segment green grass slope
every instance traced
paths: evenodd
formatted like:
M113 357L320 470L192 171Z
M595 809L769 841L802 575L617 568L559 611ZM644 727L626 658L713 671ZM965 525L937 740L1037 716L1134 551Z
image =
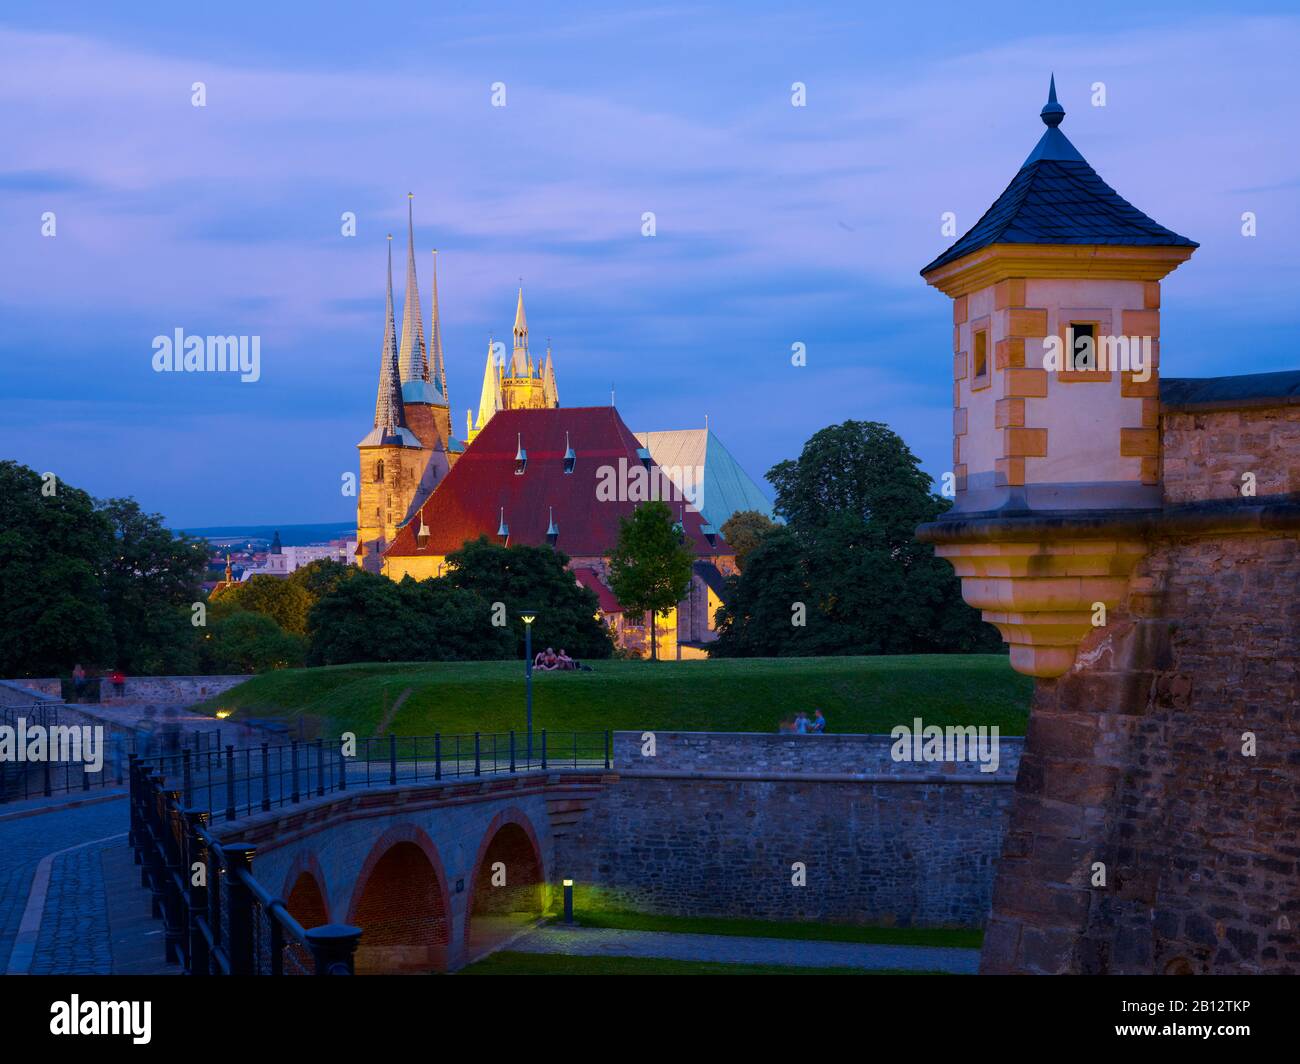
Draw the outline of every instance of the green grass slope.
M535 728L568 731L639 729L772 732L797 710L823 709L831 732L880 733L918 716L928 724L997 725L1005 736L1024 734L1033 680L1014 672L1002 655L919 655L911 656L699 660L679 662L601 661L591 673L533 673ZM349 729L361 736L373 736L393 703L410 689L388 731L399 736L502 731L524 727L524 680L522 662L423 663L376 663L281 671L259 675L205 703L199 710L229 712L232 723L242 718L278 718L293 727L300 716L330 735Z

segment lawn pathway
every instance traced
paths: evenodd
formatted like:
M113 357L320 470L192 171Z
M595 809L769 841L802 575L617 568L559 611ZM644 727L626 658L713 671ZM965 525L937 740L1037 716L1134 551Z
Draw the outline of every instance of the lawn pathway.
M979 951L974 949L795 940L721 935L639 931L547 925L519 937L508 948L515 952L614 957L636 957L743 964L813 967L939 971L955 974L974 974L978 971Z

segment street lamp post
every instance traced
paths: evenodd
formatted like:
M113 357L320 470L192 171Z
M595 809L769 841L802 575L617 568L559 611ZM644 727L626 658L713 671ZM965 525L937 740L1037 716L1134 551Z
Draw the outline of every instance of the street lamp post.
M533 661L531 650L531 626L535 618L535 613L527 610L519 614L525 625L525 666L526 688L526 756L531 769L531 765L533 742L533 725L531 677Z

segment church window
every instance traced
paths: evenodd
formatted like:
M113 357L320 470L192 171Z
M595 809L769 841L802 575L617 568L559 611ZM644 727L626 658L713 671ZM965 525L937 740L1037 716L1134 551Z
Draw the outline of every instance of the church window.
M384 463L383 459L379 459L375 464L374 479L375 482L382 482L384 478Z
M978 330L973 333L973 377L977 381L983 378L987 379L989 374L988 355L988 330Z

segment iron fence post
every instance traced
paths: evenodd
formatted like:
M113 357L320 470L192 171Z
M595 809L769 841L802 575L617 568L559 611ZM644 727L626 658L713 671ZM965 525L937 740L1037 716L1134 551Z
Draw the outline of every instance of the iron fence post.
M188 970L191 975L211 975L208 945L201 928L201 917L208 907L207 878L210 868L209 854L202 834L206 829L209 814L205 811L187 808L184 813L187 829L187 849L185 874L188 878L187 930L189 938L188 959ZM203 876L196 875L195 864L203 866Z
M547 771L547 732L544 727L540 732L541 746L541 770Z
M236 843L222 848L226 858L226 875L228 943L227 954L229 959L231 975L250 975L255 973L254 961L253 894L242 880L240 872L250 874L256 846Z
M317 759L317 797L324 796L325 792L324 777L324 747L321 739L316 739Z
M435 781L441 780L441 737L440 733L435 733L434 740L435 762Z
M355 951L362 933L362 929L349 925L329 924L306 930L305 937L315 963L315 975L355 975Z
M611 734L609 728L604 731L604 769L609 770L611 766Z
M183 753L183 791L184 801L187 808L193 804L192 750L186 749Z
M389 781L390 785L395 785L397 781L396 754L396 736L390 734L389 741L389 754L390 768Z
M300 801L299 756L299 743L296 739L291 741L291 801L296 804Z
M340 744L338 756L339 762L339 789L346 792L347 786L347 759L342 744Z
M262 776L263 790L261 806L263 811L269 811L271 807L270 788L269 743L263 741L261 745L262 753Z
M513 729L509 732L509 773L515 773L516 769L516 752L515 733Z
M474 734L474 776L477 777L481 775L481 752L480 733L476 731Z
M233 745L227 745L226 750L226 820L232 820L236 818L235 781L235 772L234 749Z

